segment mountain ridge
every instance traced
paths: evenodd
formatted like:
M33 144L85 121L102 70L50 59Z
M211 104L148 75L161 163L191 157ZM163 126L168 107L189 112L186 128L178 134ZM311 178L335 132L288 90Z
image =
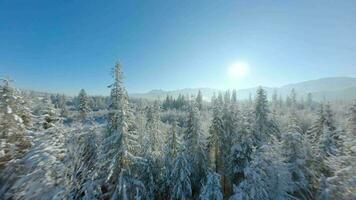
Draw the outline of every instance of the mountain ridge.
M290 94L290 91L294 88L297 93L299 97L303 97L310 93L313 95L315 100L321 100L325 99L336 100L349 100L356 99L356 78L343 76L336 77L328 77L304 81L283 85L279 87L275 87L261 86L266 90L269 97L275 92L283 97L285 97ZM210 88L204 87L199 88L187 88L175 90L152 90L146 93L134 93L130 94L131 97L151 99L164 99L168 95L176 97L180 94L188 96L196 95L199 90L201 91L203 95L205 100L210 100L214 93L220 92L224 90ZM241 89L237 90L237 95L239 99L248 99L251 93L252 97L255 93L258 87L250 87L252 88Z

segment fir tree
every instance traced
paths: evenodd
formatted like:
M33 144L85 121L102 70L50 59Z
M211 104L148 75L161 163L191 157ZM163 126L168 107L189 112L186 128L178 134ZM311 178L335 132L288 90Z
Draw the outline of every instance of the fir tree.
M195 104L191 106L188 116L187 127L183 137L184 144L185 142L185 147L189 149L189 152L187 152L187 156L190 167L192 173L191 175L191 179L193 187L193 194L199 190L202 179L204 177L207 163L205 151L205 143L201 127L199 116L199 110Z
M188 157L186 150L187 147L184 147L184 144L183 144L177 156L174 161L174 166L171 173L170 178L173 184L173 186L170 192L170 199L173 200L173 199L182 200L190 199L192 195L192 187L190 177L192 173L191 170Z
M255 107L254 111L255 117L254 121L255 125L254 136L254 141L256 141L255 147L256 146L258 147L273 140L277 134L278 130L274 123L270 120L268 114L269 116L270 111L269 111L267 99L265 91L260 87L257 91L255 103Z
M146 126L147 136L145 139L145 147L146 147L145 151L149 151L149 152L158 154L158 153L162 152L163 139L163 135L160 128L160 120L159 111L160 111L159 107L158 102L155 102L154 105L149 106L147 110L147 117Z
M253 132L253 125L251 119L251 112L245 111L241 118L239 128L236 134L232 139L233 146L231 148L230 153L228 159L228 173L231 178L232 176L232 182L237 185L244 179L244 170L249 164L251 160L251 156L254 149L254 142L251 136Z
M196 102L199 110L201 111L203 108L203 97L201 92L199 89L199 91L196 98Z
M97 148L95 134L94 136L96 130L91 128L84 128L77 124L80 128L72 132L73 134L68 140L67 146L66 163L67 168L66 173L67 183L68 199L96 199L100 198L101 194L99 184L94 180L96 171Z
M305 199L311 198L310 193L311 185L313 181L311 179L315 176L313 171L308 168L308 164L311 160L309 153L308 147L308 143L306 143L305 139L301 133L301 130L298 124L295 114L291 114L289 121L288 130L282 134L282 138L281 151L286 160L285 161L289 170L293 184L293 190L292 194L298 198Z
M18 95L16 90L10 86L10 81L6 78L0 88L0 151L0 170L9 160L14 159L21 157L30 146L30 142L25 133L25 128L23 119L18 115L24 109L20 101L22 97L18 96Z
M243 199L249 200L256 199L293 199L288 193L292 190L291 179L290 174L286 165L281 157L274 148L267 146L263 146L255 152L251 161L248 166L244 169L245 179L240 183L239 187L240 188L234 191L242 194L236 194L237 196L241 195Z
M165 186L164 190L168 190L174 186L174 182L172 182L170 178L170 174L172 173L174 161L178 154L180 145L180 140L178 132L178 126L176 121L174 121L170 130L168 134L167 140L164 152L164 166L165 180L164 182Z
M90 110L89 105L89 98L84 89L81 89L78 96L79 106L78 104L78 109L80 116L80 118L82 121L86 119L88 114Z
M221 187L220 182L220 175L212 171L209 171L207 175L206 182L202 187L200 195L200 199L203 200L223 200L223 196Z
M107 131L104 138L101 159L101 167L104 180L101 180L105 183L103 187L110 192L108 195L115 199L115 198L124 199L129 199L135 195L136 188L141 188L142 183L136 179L136 176L133 171L133 166L142 159L134 155L138 147L136 131L133 128L133 122L131 116L127 93L123 85L121 67L120 63L117 63L113 70L114 83L110 85L111 90L110 103L108 117Z

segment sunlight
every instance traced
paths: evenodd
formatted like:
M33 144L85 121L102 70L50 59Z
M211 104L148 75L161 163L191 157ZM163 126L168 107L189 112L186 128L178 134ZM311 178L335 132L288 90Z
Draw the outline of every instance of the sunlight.
M249 67L247 62L236 62L232 64L231 64L228 69L228 74L229 78L235 80L247 76L249 71Z

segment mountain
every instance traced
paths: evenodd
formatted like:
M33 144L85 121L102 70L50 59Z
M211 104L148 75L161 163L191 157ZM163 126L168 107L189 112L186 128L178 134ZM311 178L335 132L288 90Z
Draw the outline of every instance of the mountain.
M324 78L285 85L280 87L267 87L263 86L270 98L274 92L283 97L285 97L290 94L290 91L294 88L296 92L299 97L305 97L308 93L312 93L314 100L321 100L325 99L330 100L351 100L356 99L356 78L348 77L327 77L329 78ZM199 89L203 95L205 100L210 100L214 93L217 93L223 90L207 88L189 88L183 89L170 91L158 90L153 90L147 93L140 93L130 94L130 96L135 98L158 99L164 99L168 95L176 97L180 94L187 96L194 96L198 93ZM245 99L249 98L250 93L252 96L256 93L257 87L253 87L255 88L250 88L238 90L237 93L239 99Z
M185 96L196 96L199 90L201 91L203 95L205 100L209 101L213 95L214 93L218 93L220 90L208 88L187 88L183 89L169 91L159 90L152 90L147 93L134 93L130 94L130 97L137 98L145 98L151 100L158 99L162 100L166 98L167 95L171 96L175 98L179 95L181 94Z

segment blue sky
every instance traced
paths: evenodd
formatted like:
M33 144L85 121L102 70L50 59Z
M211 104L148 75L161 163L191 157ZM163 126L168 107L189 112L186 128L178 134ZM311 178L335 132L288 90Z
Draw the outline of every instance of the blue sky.
M107 85L111 83L110 69L119 58L124 66L125 84L129 92L144 92L153 89L174 89L192 87L233 88L247 88L259 85L276 86L306 80L332 76L347 76L356 77L356 0L346 1L287 1L283 0L263 1L210 1L206 0L148 1L129 1L107 0L103 1L65 0L58 1L50 0L1 0L0 5L0 76L10 75L18 87L39 90L75 94L83 87L91 94L108 94ZM245 76L232 80L227 76L228 67L233 63L242 61L248 63L249 73Z

